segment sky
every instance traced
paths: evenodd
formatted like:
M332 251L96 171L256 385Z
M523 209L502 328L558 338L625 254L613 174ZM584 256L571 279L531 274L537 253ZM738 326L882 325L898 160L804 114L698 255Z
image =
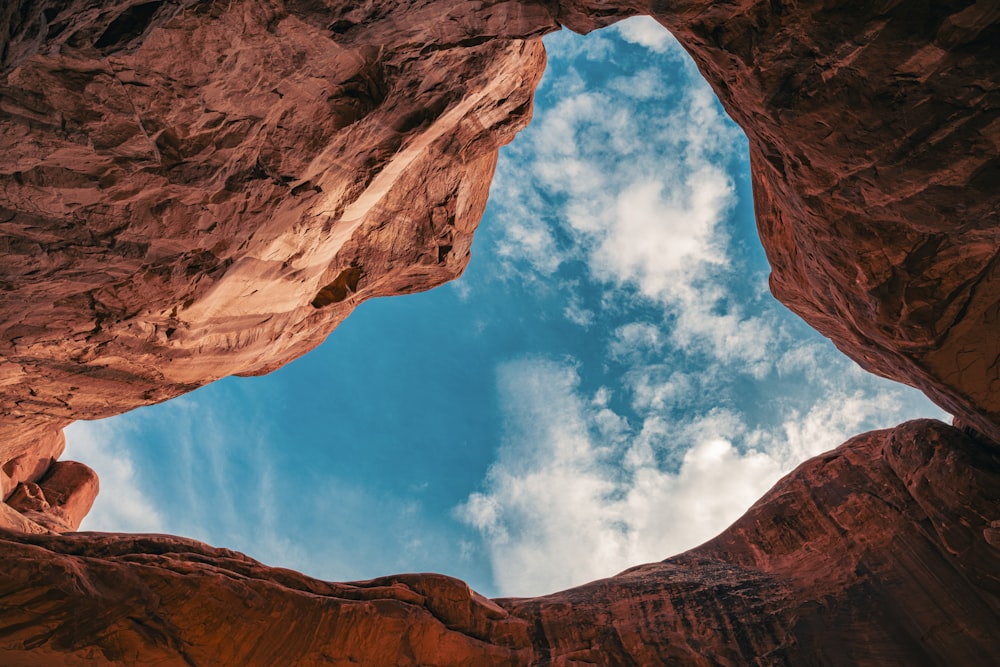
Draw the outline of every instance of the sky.
M525 596L553 592L679 553L716 535L797 464L860 433L920 417L949 418L917 391L867 374L769 295L767 264L754 227L746 140L675 40L649 18L634 18L584 37L564 31L545 37L549 60L531 125L503 150L468 270L461 279L427 293L366 301L317 350L263 378L228 378L171 401L113 418L69 426L66 457L90 464L100 475L102 491L80 530L172 533L239 550L266 563L330 580L358 580L399 572L435 571L458 577L488 596Z

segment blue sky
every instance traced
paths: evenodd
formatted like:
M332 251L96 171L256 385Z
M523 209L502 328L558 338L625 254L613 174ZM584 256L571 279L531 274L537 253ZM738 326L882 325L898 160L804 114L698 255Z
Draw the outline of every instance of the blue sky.
M503 152L469 268L460 280L428 293L366 302L314 352L263 378L229 378L167 403L98 422L79 422L68 429L68 455L97 469L103 488L84 530L169 532L240 550L265 562L333 580L360 579L402 571L436 571L459 577L487 595L532 595L555 591L677 553L717 534L793 466L861 432L918 417L947 417L918 392L865 374L767 293L768 267L754 229L746 141L675 41L649 19L636 18L585 37L563 32L546 37L550 63L538 95L534 122Z

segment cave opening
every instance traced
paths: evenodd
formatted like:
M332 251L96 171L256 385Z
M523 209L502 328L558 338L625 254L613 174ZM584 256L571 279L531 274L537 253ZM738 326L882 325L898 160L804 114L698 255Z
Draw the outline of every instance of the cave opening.
M243 551L265 562L336 580L362 579L395 571L439 571L462 578L487 595L530 595L551 592L671 555L717 533L795 464L861 431L939 412L920 395L865 374L768 295L766 263L754 230L745 141L676 41L650 19L634 18L584 37L563 31L546 37L550 60L531 125L503 150L486 215L473 247L474 260L461 280L429 293L364 303L317 351L264 378L229 378L170 402L108 420L71 426L67 454L96 468L105 487L83 529L171 532ZM316 296L319 307L340 303L358 284L350 273Z

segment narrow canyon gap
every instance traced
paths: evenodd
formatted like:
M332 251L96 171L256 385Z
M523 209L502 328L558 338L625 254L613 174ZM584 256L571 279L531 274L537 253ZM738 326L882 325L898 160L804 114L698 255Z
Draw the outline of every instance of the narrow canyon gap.
M406 576L354 585L323 584L176 538L9 536L10 652L25 664L93 655L124 662L144 653L169 661L266 663L280 656L308 663L324 655L371 664L647 664L672 660L806 665L838 654L850 664L982 662L995 652L996 490L995 298L996 210L996 17L984 3L944 3L918 8L892 4L862 12L828 3L813 11L770 3L725 6L680 2L670 8L622 6L617 13L651 12L678 36L748 136L758 218L777 296L866 367L918 386L956 416L965 432L923 421L859 437L793 473L732 528L700 550L590 586L534 601L485 601L446 577ZM525 121L542 62L538 36L560 24L583 31L616 19L614 9L508 3L454 7L442 23L442 3L341 7L335 3L144 5L55 8L25 1L4 9L4 230L8 250L5 334L5 486L36 482L50 508L73 505L46 483L45 466L61 444L57 430L73 417L98 417L175 395L225 374L264 372L311 347L362 298L421 289L456 275L482 209L496 151ZM300 604L302 614L266 640L230 648L211 641L198 617L229 618L249 629L255 613L238 614L234 604L261 595L271 610ZM244 586L223 609L185 606L195 580ZM148 563L127 598L97 583L138 560ZM40 619L76 618L84 607L91 622L42 626ZM305 639L295 630L319 621L328 632ZM817 560L803 557L826 537L836 538ZM368 628L373 641L352 640L347 628ZM828 495L805 494L801 481L827 489ZM175 56L203 53L218 66ZM814 521L803 504L817 503Z

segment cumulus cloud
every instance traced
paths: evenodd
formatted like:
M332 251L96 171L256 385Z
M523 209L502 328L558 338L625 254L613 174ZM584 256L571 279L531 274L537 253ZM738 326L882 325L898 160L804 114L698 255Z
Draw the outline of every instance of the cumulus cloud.
M460 519L481 532L492 566L496 585L502 595L541 595L611 574L638 563L659 560L695 546L724 530L784 474L807 458L837 446L853 434L880 420L897 418L905 409L895 393L831 392L804 414L792 409L779 417L777 429L748 423L746 414L719 407L689 418L674 419L652 412L634 426L607 407L610 392L603 387L590 399L582 389L578 365L571 360L528 358L505 363L498 369L498 391L507 422L502 448L480 491L472 494L455 512Z
M563 313L566 319L575 324L586 329L594 322L595 317L595 313L582 305L579 295L571 291L569 293L568 304L564 309Z
M551 50L551 60L564 79L547 77L541 107L552 90L551 107L513 144L498 169L499 250L520 278L560 282L569 296L563 316L581 326L604 354L600 360L517 359L499 366L498 393L507 425L500 451L481 487L455 512L482 535L500 592L521 595L543 593L605 576L636 563L660 559L694 546L723 530L779 478L807 458L836 446L858 431L890 425L928 408L906 403L896 389L865 374L806 329L765 294L766 272L749 270L736 249L737 178L746 178L745 141L667 31L649 19L632 19L614 27L619 38L648 49L636 71L592 81L578 50Z
M631 392L633 410L639 413L664 412L690 401L695 391L693 379L686 373L666 365L655 364L639 364L629 370L622 379Z
M587 87L571 67L566 70L577 84L562 89L552 111L539 116L508 153L514 159L501 162L494 188L496 207L503 228L495 250L507 265L507 272L523 279L547 279L576 259L584 263L592 281L606 284L619 298L625 294L657 304L672 323L668 333L675 347L744 363L746 373L758 376L767 371L763 351L764 340L778 336L768 318L748 315L718 288L719 279L734 272L727 222L737 202L733 180L725 167L738 153L744 140L732 124L726 121L710 88L698 77L671 81L668 70L646 67L633 74L614 77L602 88ZM619 23L618 32L658 53L666 53L674 38L653 21L635 20ZM579 310L569 306L563 314L574 323L584 323ZM520 263L530 269L529 275L512 267ZM566 54L554 52L553 59L566 58Z
M620 22L613 27L625 41L642 46L654 52L662 54L679 47L671 35L658 23L649 16L637 16Z
M643 358L647 355L656 354L662 350L664 343L662 331L660 327L650 323L642 322L631 322L618 327L612 332L611 341L608 347L609 356L614 359L632 359Z

